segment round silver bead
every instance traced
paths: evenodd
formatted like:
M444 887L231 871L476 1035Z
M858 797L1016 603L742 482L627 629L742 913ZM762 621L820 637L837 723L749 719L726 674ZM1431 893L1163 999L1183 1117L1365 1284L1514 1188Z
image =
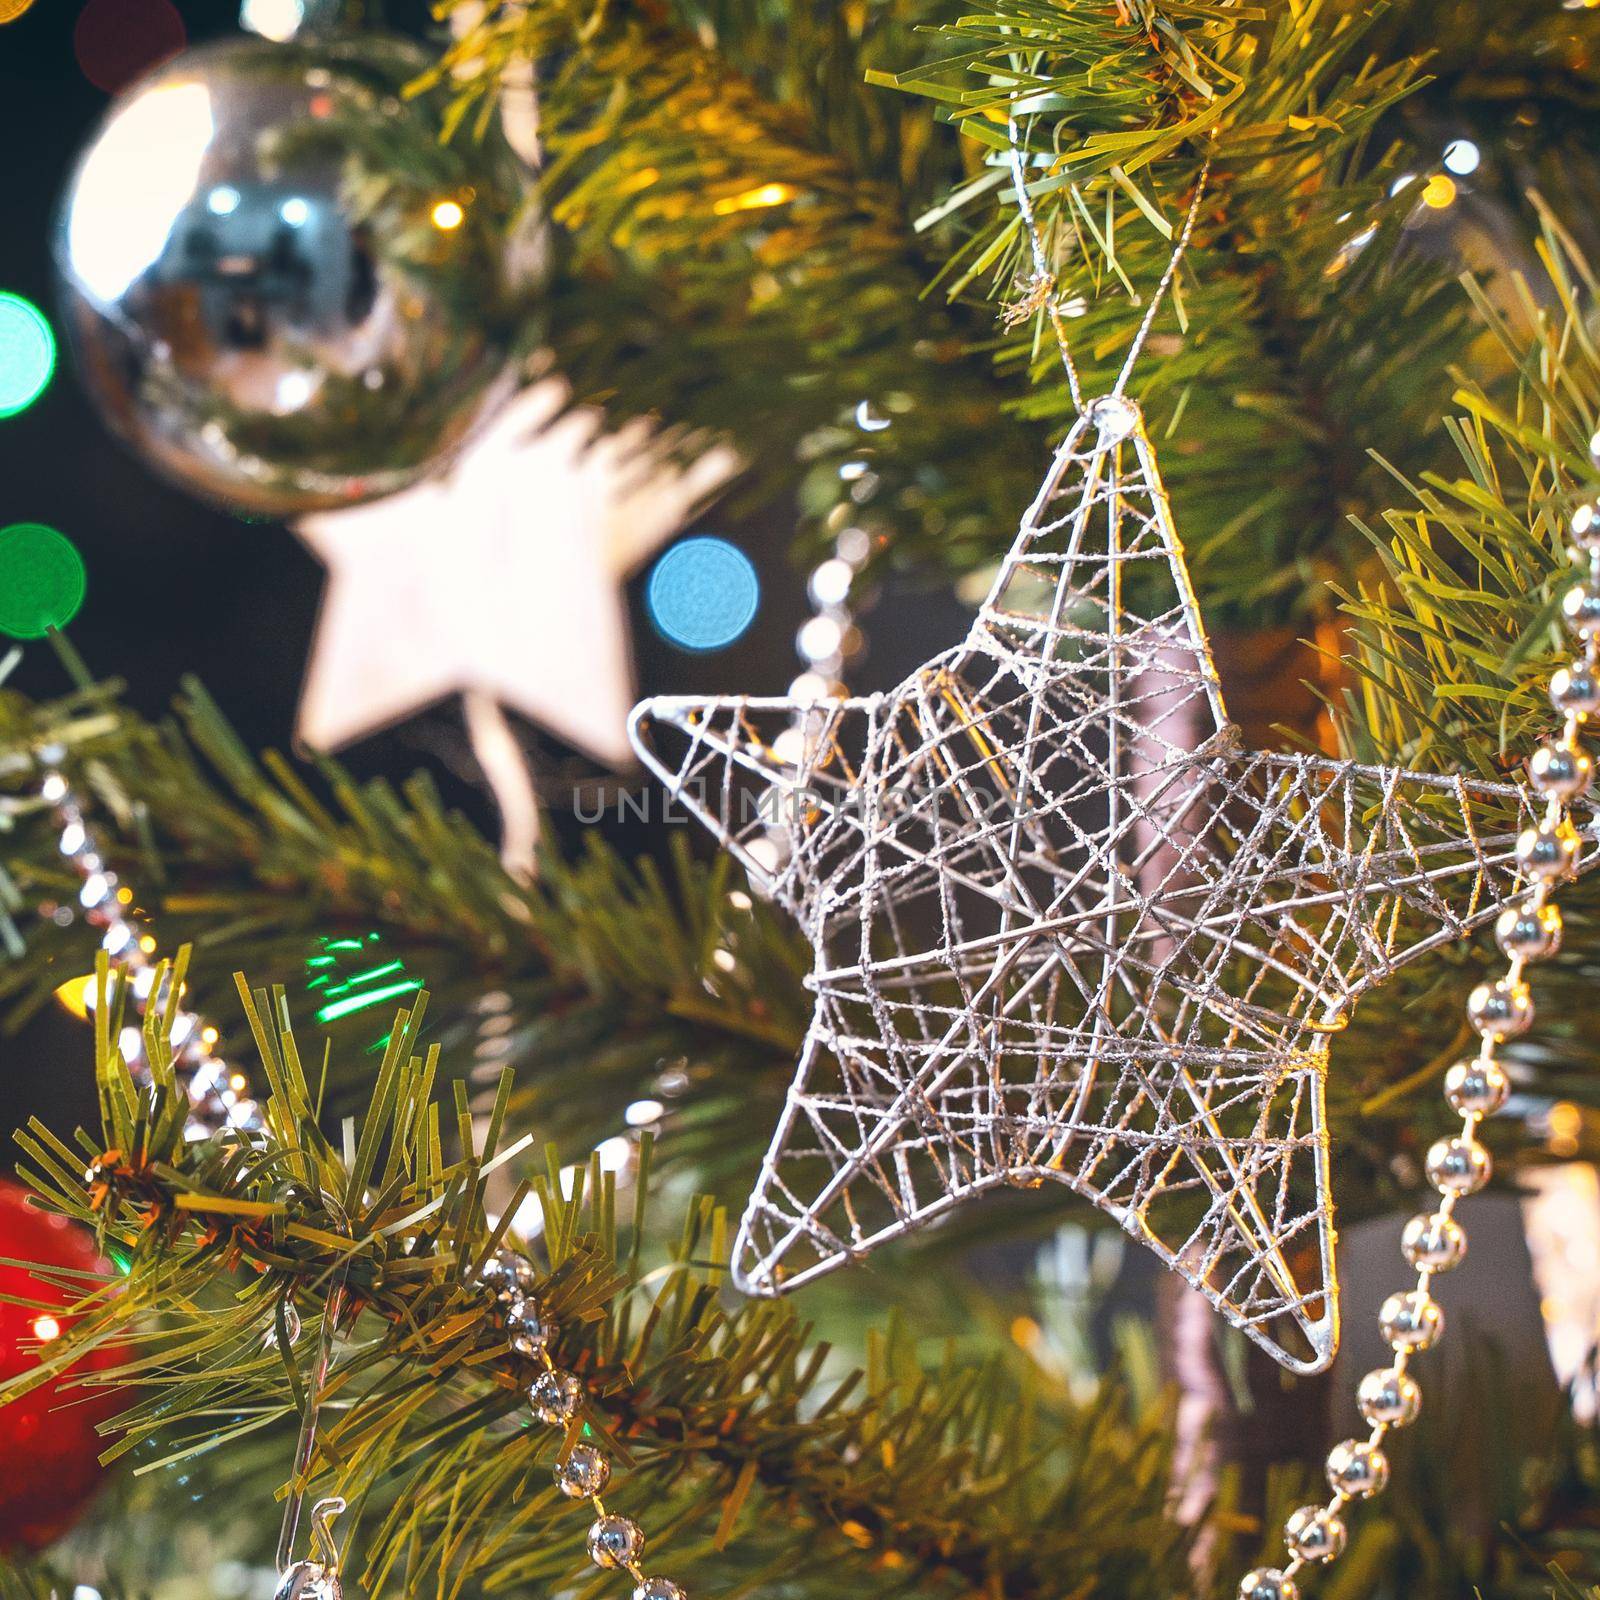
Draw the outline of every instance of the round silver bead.
M342 1582L337 1570L314 1560L302 1560L292 1564L280 1577L272 1600L343 1600Z
M1518 836L1515 851L1517 863L1529 878L1549 882L1570 876L1575 866L1580 844L1579 837L1567 822L1554 825L1542 824L1525 828Z
M576 1375L561 1369L549 1369L539 1374L530 1386L528 1393L531 1408L536 1418L552 1426L565 1426L576 1414L583 1399L583 1385Z
M1301 1560L1311 1562L1327 1562L1335 1560L1343 1553L1348 1541L1348 1533L1343 1518L1325 1506L1309 1505L1297 1509L1285 1523L1285 1538L1289 1552Z
M1585 793L1593 781L1593 761L1588 751L1575 744L1548 742L1539 747L1527 763L1530 786L1543 798L1570 801Z
M1497 1061L1471 1058L1454 1063L1447 1072L1444 1083L1444 1096L1451 1108L1459 1114L1483 1117L1492 1115L1503 1106L1509 1092L1509 1082L1503 1069Z
M1592 579L1585 579L1568 589L1562 599L1561 610L1569 630L1577 637L1586 641L1600 635L1600 585Z
M1379 1368L1367 1373L1360 1382L1357 1394L1358 1406L1365 1421L1394 1428L1405 1427L1415 1421L1420 1411L1422 1397L1420 1387L1408 1373L1391 1368Z
M1386 1341L1396 1350L1421 1351L1432 1347L1443 1333L1444 1320L1442 1310L1425 1290L1413 1290L1391 1295L1384 1301L1379 1314L1380 1329Z
M1389 1476L1389 1464L1383 1449L1365 1440L1349 1439L1334 1446L1327 1457L1326 1470L1327 1479L1332 1489L1351 1498L1362 1499L1378 1494L1386 1487Z
M1439 1212L1412 1216L1403 1229L1401 1245L1404 1256L1412 1267L1441 1273L1453 1270L1464 1258L1467 1246L1466 1233L1453 1218Z
M478 1271L477 1282L492 1290L497 1301L506 1304L530 1294L537 1286L538 1274L530 1261L513 1251L503 1248L489 1258Z
M1586 661L1576 661L1555 671L1552 677L1549 694L1554 708L1564 714L1588 715L1600 711L1600 678Z
M1502 979L1492 983L1481 984L1472 990L1468 999L1468 1016L1472 1025L1482 1036L1499 1039L1514 1037L1526 1032L1534 1020L1534 1008L1530 990L1525 982Z
M531 1298L519 1298L512 1301L506 1309L506 1329L508 1345L513 1352L525 1358L536 1358L546 1351L556 1332L555 1326L544 1314L536 1301Z
M686 1591L674 1581L663 1577L649 1577L636 1585L632 1593L632 1600L687 1600Z
M642 1528L631 1519L617 1515L604 1515L591 1525L587 1539L588 1554L596 1566L606 1569L626 1568L635 1564L644 1550L645 1538Z
M1298 1600L1299 1591L1294 1581L1276 1568L1257 1568L1247 1573L1240 1583L1238 1592L1239 1600Z
M1600 552L1600 507L1593 503L1586 503L1577 507L1570 518L1569 527L1574 546L1582 552L1590 554Z
M1429 1181L1444 1194L1471 1195L1483 1189L1492 1174L1492 1161L1488 1151L1475 1139L1459 1136L1439 1140L1430 1148L1424 1162Z
M572 1498L592 1498L602 1493L611 1479L611 1467L608 1457L595 1446L579 1441L554 1467L554 1477L562 1493Z
M1501 951L1509 957L1520 956L1526 960L1538 960L1554 955L1560 948L1563 929L1562 917L1559 908L1552 903L1537 907L1522 905L1509 906L1496 918L1495 935Z

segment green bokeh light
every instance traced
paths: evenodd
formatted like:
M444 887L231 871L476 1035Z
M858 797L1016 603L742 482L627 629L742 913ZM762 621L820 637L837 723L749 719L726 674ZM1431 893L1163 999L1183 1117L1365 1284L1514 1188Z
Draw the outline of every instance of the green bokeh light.
M22 640L42 639L52 628L62 629L77 615L86 594L86 571L81 557L71 542L55 529L39 523L19 523L0 529L0 633Z
M35 401L48 385L55 368L57 356L55 338L49 322L39 309L20 295L0 290L0 418L10 417L24 410Z

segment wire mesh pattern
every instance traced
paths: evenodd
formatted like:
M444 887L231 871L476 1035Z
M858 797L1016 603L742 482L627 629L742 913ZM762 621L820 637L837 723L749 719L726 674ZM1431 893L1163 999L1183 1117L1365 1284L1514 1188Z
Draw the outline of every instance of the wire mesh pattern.
M815 946L815 1008L796 1079L738 1233L735 1277L746 1290L771 1294L796 1286L997 1186L1059 1182L1086 1196L1206 1295L1231 1322L1293 1370L1320 1371L1337 1349L1338 1306L1324 1093L1328 1042L1358 996L1404 961L1491 918L1516 886L1515 837L1530 811L1522 789L1246 749L1229 722L1152 449L1135 405L1116 395L1090 405L1062 445L968 637L886 694L798 706L790 699L660 697L635 709L634 740L643 760L798 919Z

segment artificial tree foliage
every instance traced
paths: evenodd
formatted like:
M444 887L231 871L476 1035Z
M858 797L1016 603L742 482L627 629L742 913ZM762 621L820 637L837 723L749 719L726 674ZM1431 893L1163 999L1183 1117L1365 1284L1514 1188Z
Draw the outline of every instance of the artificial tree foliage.
M472 1273L527 1192L541 1200L543 1290L619 1458L619 1496L690 1593L1035 1595L1090 1600L1227 1595L1279 1514L1309 1493L1307 1462L1285 1464L1267 1507L1240 1499L1227 1475L1197 1524L1174 1519L1175 1416L1136 1337L1122 1379L1096 1380L1039 1333L1041 1282L992 1265L1087 1217L1045 1192L975 1211L794 1305L739 1304L724 1283L721 1241L773 1126L807 1019L806 952L725 861L547 845L536 881L517 880L421 776L398 786L246 749L197 683L151 723L60 642L63 694L45 702L0 689L0 1001L10 1033L95 962L93 933L36 914L74 887L38 789L46 747L87 803L94 832L164 952L187 946L188 995L272 1099L261 1143L185 1142L160 1026L146 1029L155 1093L134 1094L113 1045L117 995L102 993L90 1034L104 1121L88 1135L29 1129L21 1160L52 1205L96 1228L132 1269L96 1288L45 1372L91 1342L134 1336L104 1528L171 1529L174 1473L222 1517L246 1560L269 1560L306 1367L336 1275L357 1292L313 1485L351 1498L349 1577L371 1595L621 1591L582 1563L582 1518L549 1487L554 1440L534 1429ZM1599 285L1588 263L1600 14L1519 0L1017 0L976 10L905 0L489 0L438 51L461 139L487 124L508 66L534 65L544 156L537 183L553 264L542 331L579 399L668 421L667 440L726 436L745 464L733 501L791 497L801 557L835 529L843 481L872 485L850 508L883 561L933 582L979 578L1005 548L1071 408L1043 300L1056 297L1091 395L1113 381L1205 167L1194 247L1135 374L1207 617L1230 630L1319 630L1338 753L1444 772L1506 777L1553 724L1541 689L1559 658L1566 518L1600 483L1589 442L1600 423ZM1586 1426L1541 1436L1487 1345L1475 1396L1439 1396L1396 1456L1395 1489L1353 1515L1352 1551L1316 1584L1328 1598L1600 1595L1600 1445ZM1333 1047L1328 1103L1342 1219L1417 1207L1443 1072L1467 1042L1461 999L1488 962L1487 942L1411 966L1368 999ZM1586 1018L1600 889L1564 891L1565 950L1536 973L1539 1029L1514 1048L1525 1114L1489 1126L1502 1183L1549 1155L1541 1117L1558 1100L1580 1108L1579 1152L1594 1158L1600 1098ZM64 1550L0 1567L4 1592L43 1597L92 1571L108 1598L174 1582L154 1532L107 1554L88 1532ZM386 1014L330 1003L342 951L379 948L419 990L375 1051ZM621 1190L588 1156L635 1099L663 1100L662 1138ZM1484 145L1473 213L1419 200L1455 132ZM1013 124L1052 261L1048 282L1033 274L1004 165ZM509 1015L500 1086L486 1101L474 1053L487 994ZM1456 280L1487 238L1520 269ZM263 1345L292 1294L307 1332ZM486 1169L525 1182L488 1211ZM1453 1513L1467 1493L1489 1518L1466 1528ZM854 422L865 401L890 422L868 436Z

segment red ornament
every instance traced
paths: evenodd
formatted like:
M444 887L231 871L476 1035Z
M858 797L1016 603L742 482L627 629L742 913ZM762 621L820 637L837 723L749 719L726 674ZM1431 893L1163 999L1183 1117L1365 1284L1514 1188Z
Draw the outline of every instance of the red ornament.
M100 1481L103 1470L96 1457L107 1443L96 1427L123 1406L113 1391L85 1388L75 1381L76 1374L112 1367L125 1357L125 1349L105 1345L57 1378L0 1407L0 1550L43 1548L70 1527ZM37 1303L23 1305L0 1299L0 1382L38 1366L41 1346L64 1331L71 1319L64 1312L79 1295L17 1266L0 1263L0 1294ZM86 1230L38 1206L24 1186L0 1177L0 1257L90 1272L108 1271Z

